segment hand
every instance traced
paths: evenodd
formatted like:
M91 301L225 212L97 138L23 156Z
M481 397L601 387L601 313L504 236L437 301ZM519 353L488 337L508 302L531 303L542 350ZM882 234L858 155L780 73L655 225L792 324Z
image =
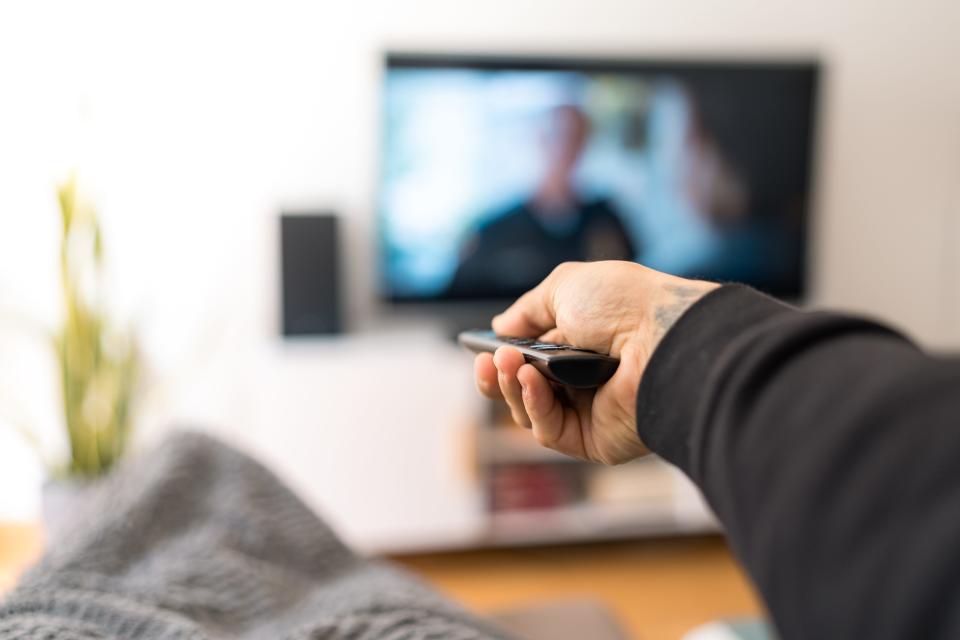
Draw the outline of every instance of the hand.
M563 263L535 288L523 295L506 311L493 319L493 330L500 335L540 338L545 341L566 343L612 355L621 359L617 371L604 385L592 391L556 388L515 349L503 346L494 354L479 354L474 362L478 389L489 398L506 400L516 423L531 429L539 444L577 458L609 464L623 463L649 452L636 433L636 397L643 371L660 340L675 322L696 301L719 284L683 279L628 262Z

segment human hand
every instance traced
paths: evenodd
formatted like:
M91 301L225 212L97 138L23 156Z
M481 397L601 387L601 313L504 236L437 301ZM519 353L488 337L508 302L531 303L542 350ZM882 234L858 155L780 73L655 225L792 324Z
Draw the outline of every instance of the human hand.
M479 354L474 362L477 388L490 399L506 400L516 423L531 429L539 444L577 458L609 464L623 463L649 452L636 433L636 397L643 371L662 337L691 305L719 284L675 277L630 262L608 261L585 263L565 263L557 267L543 282L520 298L510 307L492 320L493 330L499 335L539 338L544 341L565 343L611 355L620 359L618 370L603 386L587 391L554 386L515 349L503 346L494 354Z

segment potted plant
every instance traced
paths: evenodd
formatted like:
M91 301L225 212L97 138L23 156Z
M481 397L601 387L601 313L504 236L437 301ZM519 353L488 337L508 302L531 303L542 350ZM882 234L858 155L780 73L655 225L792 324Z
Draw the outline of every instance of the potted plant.
M53 336L57 361L69 455L65 463L52 471L53 481L45 487L44 514L47 528L55 529L72 496L77 490L113 467L126 451L132 431L133 407L140 370L140 358L135 338L131 332L118 329L109 319L106 305L103 277L103 237L96 212L92 206L81 199L74 176L58 189L62 228L60 247L60 282L63 306L63 319Z

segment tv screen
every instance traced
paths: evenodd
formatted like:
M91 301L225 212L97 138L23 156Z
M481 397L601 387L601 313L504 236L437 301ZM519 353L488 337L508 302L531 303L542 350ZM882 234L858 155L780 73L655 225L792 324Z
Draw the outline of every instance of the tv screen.
M798 298L803 293L817 71L815 62L693 62L532 59L421 55L387 55L383 83L382 163L378 198L382 295L396 301L482 300L511 298L535 285L563 260L627 259L677 275L750 284L776 295Z

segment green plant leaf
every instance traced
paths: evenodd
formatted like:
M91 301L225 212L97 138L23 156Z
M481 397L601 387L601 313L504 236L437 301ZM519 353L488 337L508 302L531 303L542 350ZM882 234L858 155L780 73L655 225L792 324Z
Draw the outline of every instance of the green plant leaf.
M74 176L58 190L64 226L61 241L61 280L64 311L62 325L55 335L54 344L59 363L63 409L70 449L69 474L92 476L106 471L124 454L132 427L132 409L138 383L138 352L134 335L116 332L102 312L103 302L99 297L91 301L79 284L92 277L99 284L104 251L103 233L93 207L80 208L76 180ZM100 295L102 288L98 285L94 290Z

